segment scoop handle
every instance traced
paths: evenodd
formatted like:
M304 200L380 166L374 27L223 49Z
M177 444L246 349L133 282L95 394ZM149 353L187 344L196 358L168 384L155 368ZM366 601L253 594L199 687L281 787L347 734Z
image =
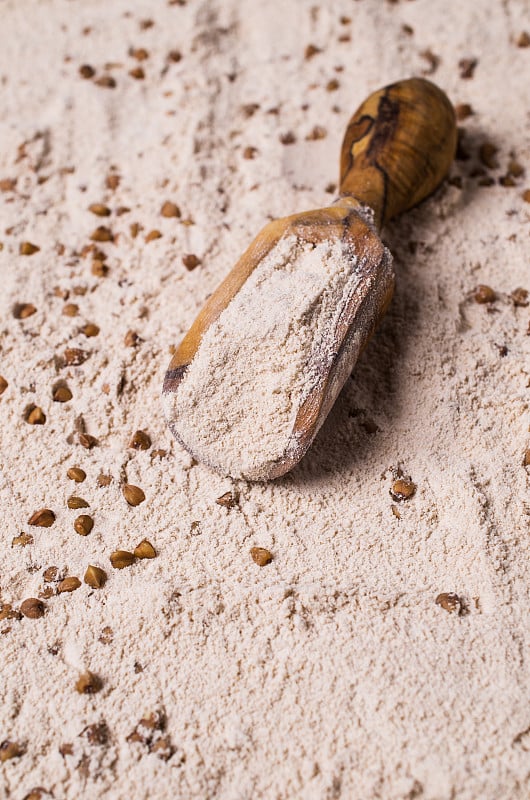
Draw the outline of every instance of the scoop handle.
M431 82L421 78L412 78L391 84L369 96L350 119L342 144L340 170L340 194L353 197L374 210L376 225L380 228L390 219L416 205L433 192L447 174L455 153L457 136L454 110L446 94Z

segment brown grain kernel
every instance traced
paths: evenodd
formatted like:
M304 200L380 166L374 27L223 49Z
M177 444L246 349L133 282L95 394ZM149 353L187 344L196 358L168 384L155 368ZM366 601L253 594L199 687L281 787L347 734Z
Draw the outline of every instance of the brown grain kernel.
M42 787L34 787L29 793L24 796L23 800L53 800L53 796L51 792L45 789L41 786Z
M104 226L98 226L92 233L89 238L93 241L102 242L109 242L113 241L113 236L112 232L108 227Z
M67 501L68 508L72 509L76 509L87 508L90 504L84 499L77 496L70 496Z
M201 261L196 255L192 254L187 254L182 257L183 266L190 271L194 269L200 265Z
M39 251L40 247L30 242L26 241L20 244L19 251L20 255L30 256Z
M111 88L111 89L116 87L116 81L112 76L108 75L102 75L99 79L95 80L95 84L101 87L106 88Z
M8 740L4 740L0 745L0 762L5 762L11 759L22 756L24 752L24 746L18 743Z
M99 642L106 645L111 643L113 639L113 629L109 626L105 626L102 631L98 639Z
M316 46L312 44L308 44L305 49L304 54L304 58L307 60L311 59L312 57L321 52L322 52L322 50Z
M530 466L530 449L527 449L524 454L523 459L523 466L528 467L526 466Z
M1 396L8 386L9 385L7 381L4 377L0 375L0 394Z
M144 539L134 549L133 553L136 558L143 559L151 559L156 557L156 551L152 544L148 540Z
M498 149L492 142L484 142L479 149L479 156L481 163L489 169L498 169L499 163L496 156Z
M116 569L122 569L132 565L135 560L134 554L127 551L121 550L117 550L110 554L110 561L112 566Z
M130 225L130 233L132 238L136 238L137 237L142 226L138 225L140 224L136 222Z
M103 474L99 474L97 478L96 482L99 488L100 487L101 488L109 486L111 484L112 480L111 476Z
M79 66L79 73L83 79L90 79L95 76L95 71L93 67L87 64Z
M316 125L305 137L307 141L312 141L319 140L325 138L327 134L326 129L321 126Z
M493 303L496 299L496 294L494 290L487 285L479 284L474 291L474 299L477 303L482 304Z
M143 69L144 68L137 66L139 67L134 68L129 71L129 75L133 78L137 80L143 80L145 77L145 73Z
M268 564L272 561L273 557L272 553L268 550L264 548L260 547L252 547L250 551L250 555L253 560L258 566L262 567Z
M89 565L85 573L84 578L84 582L92 588L102 588L107 580L107 573L102 569L98 567L93 565Z
M56 402L65 403L72 399L72 393L68 387L64 386L57 386L53 391L52 399Z
M81 586L81 582L76 576L65 577L62 581L60 581L57 587L57 594L65 593L69 593L74 591Z
M80 432L78 435L78 443L85 448L90 450L95 447L98 443L97 439L93 436L84 432Z
M466 119L474 113L472 108L470 104L466 103L462 103L456 105L454 109L455 111L456 118L458 121L462 121Z
M55 521L56 517L55 513L49 509L44 508L34 512L30 517L28 521L28 525L39 527L51 527Z
M122 493L125 499L130 506L137 506L145 501L145 494L141 488L137 486L129 484L125 484L122 488Z
M519 287L512 291L510 296L515 306L520 307L525 307L529 305L529 291L521 287Z
M21 613L27 618L34 619L43 617L45 612L45 606L43 602L36 598L28 598L21 603L20 608Z
M148 434L141 430L137 430L133 435L129 443L129 447L138 450L147 450L152 445L151 439Z
M80 675L75 685L76 691L81 694L93 694L98 692L102 687L102 682L99 677L90 671L86 671Z
M168 218L180 218L181 214L180 208L174 203L170 201L165 201L161 208L160 212L163 217Z
M105 184L108 189L113 191L117 189L119 185L121 179L120 175L114 173L110 173L106 178Z
M458 64L460 71L460 77L463 79L471 79L473 75L478 62L476 58L465 58L460 60Z
M137 333L132 330L128 330L124 338L124 342L125 346L130 347L135 347L142 341Z
M517 46L521 48L523 48L530 47L530 35L527 31L523 31L519 36L517 40Z
M229 509L234 507L238 505L239 499L237 493L233 493L230 491L228 491L214 501L219 505Z
M154 240L158 239L162 237L162 234L159 230L153 229L145 236L145 242L148 243Z
M454 593L441 593L436 597L435 602L436 604L441 606L445 610L450 613L455 611L460 612L461 608L461 603L460 599L458 595Z
M326 86L326 90L329 92L336 91L339 87L339 82L336 78L332 78L334 79L329 80Z
M34 540L33 535L26 533L21 533L21 534L13 538L11 543L12 547L16 546L20 546L24 547L28 545L33 544Z
M244 148L243 153L243 158L249 160L250 160L254 159L258 151L256 147L248 146Z
M78 366L84 363L88 359L90 354L86 351L79 348L66 348L63 355L63 362L64 366Z
M279 138L280 142L284 145L290 145L296 142L296 138L295 134L291 131L289 131L285 133L280 135Z
M94 526L94 520L88 515L84 514L78 516L75 520L73 525L74 529L79 535L84 536L89 535L92 530Z
M92 323L88 323L80 330L87 338L91 338L96 336L100 333L100 328L96 324Z
M510 159L507 170L508 174L515 178L522 177L525 171L524 166L514 159Z
M172 61L173 63L177 63L182 59L182 55L180 51L175 49L171 50L168 54L168 60Z
M71 317L77 316L79 312L79 306L74 303L68 303L63 307L62 312L63 315Z
M45 424L46 420L46 416L43 411L40 407L36 406L31 409L25 418L27 423L34 425L41 425Z
M416 489L416 485L411 481L400 478L394 481L390 490L390 494L393 499L398 502L409 499L414 496Z
M108 273L109 269L108 266L98 259L97 259L92 262L91 269L92 274L97 277L105 277Z
M29 303L24 303L22 304L17 304L14 308L13 314L16 319L25 319L31 316L36 313L37 309L33 304Z
M116 214L117 216L121 216L124 214L129 213L131 209L129 207L123 206L119 206L116 210Z
M0 603L0 620L8 620L13 619L20 620L22 619L22 615L20 611L13 608L11 604L7 603Z
M44 570L43 575L43 579L45 583L49 583L55 581L58 575L59 570L57 566L50 566Z
M105 217L110 216L111 212L110 208L104 204L100 203L94 203L89 206L88 210L95 215L101 217Z
M149 52L144 48L133 48L128 52L132 57L141 62L149 58Z

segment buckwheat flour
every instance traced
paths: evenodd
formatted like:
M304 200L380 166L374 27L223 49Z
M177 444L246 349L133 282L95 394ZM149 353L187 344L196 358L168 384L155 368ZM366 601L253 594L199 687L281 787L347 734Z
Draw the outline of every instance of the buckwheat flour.
M251 275L232 301L207 331L177 393L166 396L167 415L175 421L175 428L182 440L194 455L224 473L237 477L263 478L269 465L284 457L291 442L296 415L303 400L320 379L320 364L329 362L333 328L346 303L359 284L360 275L355 255L340 242L305 243L290 235L282 237Z

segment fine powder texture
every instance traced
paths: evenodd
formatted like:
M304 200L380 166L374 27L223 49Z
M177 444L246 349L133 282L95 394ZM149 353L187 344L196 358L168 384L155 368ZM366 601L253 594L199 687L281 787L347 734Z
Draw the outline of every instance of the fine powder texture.
M267 474L267 467L281 459L290 445L296 416L302 402L321 377L321 365L327 363L331 354L334 326L346 302L358 286L360 277L356 258L341 241L314 244L299 241L293 234L281 238L253 272L228 306L207 331L178 391L166 398L167 414L175 420L175 429L192 454L220 471L233 477L262 478Z
M529 47L516 46L530 26L527 1L252 0L1 0L0 10L0 447L0 800L527 800L530 796L530 475L529 394L530 390L529 279L530 205ZM160 398L164 375L175 350L205 302L265 223L273 218L330 204L335 196L340 145L349 117L370 92L391 82L427 72L460 108L461 152L442 188L422 204L384 227L383 238L394 258L396 285L392 302L306 456L286 477L265 483L229 479L194 461L168 430ZM147 538L157 554L116 570L109 555L119 549L131 552ZM414 495L400 501L389 494L400 472L417 486ZM38 596L46 608L41 618L21 617L22 602ZM108 581L98 589L83 582L88 564L105 570ZM131 507L122 493L125 482L141 488L146 500ZM75 688L87 669L99 679L92 695ZM41 508L56 515L50 528L28 524ZM73 526L81 513L93 518L93 530L84 537ZM250 556L252 547L270 550L271 562L261 568ZM487 304L474 300L480 283L491 287ZM62 579L78 577L80 587L59 592ZM73 395L66 403L53 400L61 386ZM72 494L89 505L78 510L68 505ZM40 248L27 257L19 251L25 242ZM70 468L83 470L79 484L67 476ZM443 607L436 598L456 593Z

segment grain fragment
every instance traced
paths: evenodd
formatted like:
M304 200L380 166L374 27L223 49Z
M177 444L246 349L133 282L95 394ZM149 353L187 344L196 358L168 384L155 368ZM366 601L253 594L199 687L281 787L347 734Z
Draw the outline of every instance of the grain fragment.
M141 430L137 430L133 435L129 443L129 447L138 450L148 450L152 443L151 439L146 432Z
M33 535L26 533L22 533L17 536L13 538L11 543L12 547L16 546L20 546L24 547L28 545L33 544L34 540Z
M92 323L88 323L80 330L87 338L91 338L96 336L100 333L100 328L96 324Z
M30 517L28 521L28 525L39 527L51 527L55 521L56 517L55 513L50 509L43 508L34 512Z
M88 515L84 514L78 516L75 520L73 525L74 529L79 535L84 536L89 535L92 530L94 526L94 520Z
M149 57L149 52L144 48L131 48L129 53L132 57L141 62L145 60Z
M522 31L517 40L517 46L520 48L525 48L530 47L530 35L527 31Z
M13 311L13 314L16 319L25 319L31 316L36 313L37 309L33 304L29 303L23 303L21 304L16 304Z
M57 386L53 391L52 397L53 401L63 403L67 402L71 400L73 395L70 389L66 386Z
M145 501L145 494L141 488L137 486L130 484L125 484L122 489L122 493L125 499L130 506L137 506Z
M59 570L57 566L50 566L44 570L43 575L43 582L48 583L55 581L58 575Z
M45 612L45 606L43 602L37 598L28 598L21 603L20 610L26 618L35 619L43 617Z
M4 740L0 745L0 762L4 763L5 762L11 759L22 756L25 750L24 746L16 742L8 740Z
M162 237L162 234L159 230L153 229L145 236L145 242L148 243L154 240L158 239Z
M88 359L90 354L86 351L82 349L78 348L66 348L63 355L63 366L78 366L84 363Z
M192 254L187 254L183 256L182 261L185 268L191 271L200 265L201 261L196 255Z
M0 603L0 620L9 620L13 619L20 620L22 619L22 615L20 611L13 608L11 604L7 603Z
M98 639L99 642L106 645L112 643L113 639L113 629L109 626L105 626L102 631Z
M168 60L174 63L178 63L182 58L182 54L179 50L173 49L175 50L171 50L168 54Z
M101 690L102 686L102 682L99 677L90 671L86 671L80 675L75 685L76 691L81 694L94 694Z
M98 226L92 233L90 236L90 240L98 242L113 242L113 235L111 230L106 226Z
M37 406L32 406L28 412L25 417L26 423L33 425L41 425L45 424L46 420L46 416L41 408Z
M460 77L463 79L471 79L473 75L478 62L476 58L464 58L459 61Z
M97 439L93 436L84 432L80 432L78 435L78 443L85 448L90 450L95 447L98 443Z
M134 68L129 71L129 75L133 78L137 80L143 80L145 77L145 73L142 67L139 66Z
M479 156L481 163L489 169L498 169L499 163L496 157L498 150L497 146L490 142L484 142L479 149Z
M63 579L57 586L57 594L65 593L69 593L74 591L81 586L81 581L77 577L71 576Z
M466 103L462 103L456 105L454 109L456 117L458 121L462 121L466 119L474 113L472 108L470 104Z
M421 72L425 75L431 75L435 72L438 67L440 63L440 57L433 53L429 48L420 52L420 56L427 61L429 67Z
M264 548L260 547L252 547L250 551L250 555L253 560L258 566L262 567L268 564L272 561L273 557L272 553L268 550Z
M156 557L156 552L154 547L148 540L144 539L134 549L133 553L136 558L143 559L151 559Z
M327 133L326 129L322 126L316 125L305 137L307 141L314 141L322 139L326 137Z
M120 175L114 173L110 173L106 178L106 187L111 190L114 190L118 188L121 179Z
M19 247L19 251L20 255L30 256L39 251L40 247L28 241L26 241L21 243Z
M103 261L97 259L92 262L91 269L92 274L97 277L105 277L108 273L109 269L107 265L103 263Z
M85 727L79 735L86 738L90 745L97 746L103 746L107 744L109 740L109 730L106 722L103 720L99 722L91 724Z
M135 347L142 341L138 334L132 330L128 330L124 338L124 342L125 346L130 347Z
M79 311L79 306L74 303L66 303L62 310L62 314L69 317L73 317L78 315Z
M393 482L390 492L391 498L398 502L409 499L414 496L417 487L411 480L407 480L400 478Z
M104 88L108 88L112 89L116 87L116 80L112 76L108 75L103 75L98 79L94 81L96 85Z
M454 593L441 593L436 597L435 602L436 604L441 606L445 610L450 613L456 611L459 613L461 610L461 601L458 595Z
M336 91L339 87L339 81L336 78L330 79L326 85L326 91L331 92Z
M110 216L111 212L109 207L102 203L92 203L88 208L89 211L95 215L101 217L106 217Z
M97 478L96 482L98 487L102 488L110 485L112 481L112 477L110 475L106 475L102 473L97 477Z
M83 79L91 79L95 74L95 69L91 66L87 64L79 66L79 73Z
M76 496L70 496L67 501L68 509L75 509L86 508L90 505L87 501L80 497Z
M479 284L474 291L474 300L479 304L485 304L494 302L496 299L496 293L491 287L487 285Z
M181 218L181 213L180 208L174 203L170 201L165 201L161 208L160 212L163 217L168 218Z
M239 500L239 496L235 493L228 491L214 501L219 505L229 509L234 507L238 505Z
M8 382L4 377L0 375L0 394L1 396L8 386Z
M530 449L527 449L524 454L523 459L523 466L528 467L526 466L530 466Z
M122 569L132 565L135 560L134 554L127 551L121 550L117 550L110 554L110 561L112 566L116 569Z
M254 159L258 151L256 147L250 146L248 146L244 148L243 153L243 158L249 160L250 160Z
M296 142L296 138L295 134L291 131L289 131L285 133L280 135L279 138L280 142L285 145L290 145L295 143Z
M527 307L529 304L529 291L521 287L519 287L512 291L510 296L515 307Z
M92 588L102 588L107 580L107 573L102 569L98 567L93 565L89 565L85 573L84 578L84 582Z
M304 54L304 59L309 60L319 53L323 51L320 48L313 44L308 44L305 49Z

